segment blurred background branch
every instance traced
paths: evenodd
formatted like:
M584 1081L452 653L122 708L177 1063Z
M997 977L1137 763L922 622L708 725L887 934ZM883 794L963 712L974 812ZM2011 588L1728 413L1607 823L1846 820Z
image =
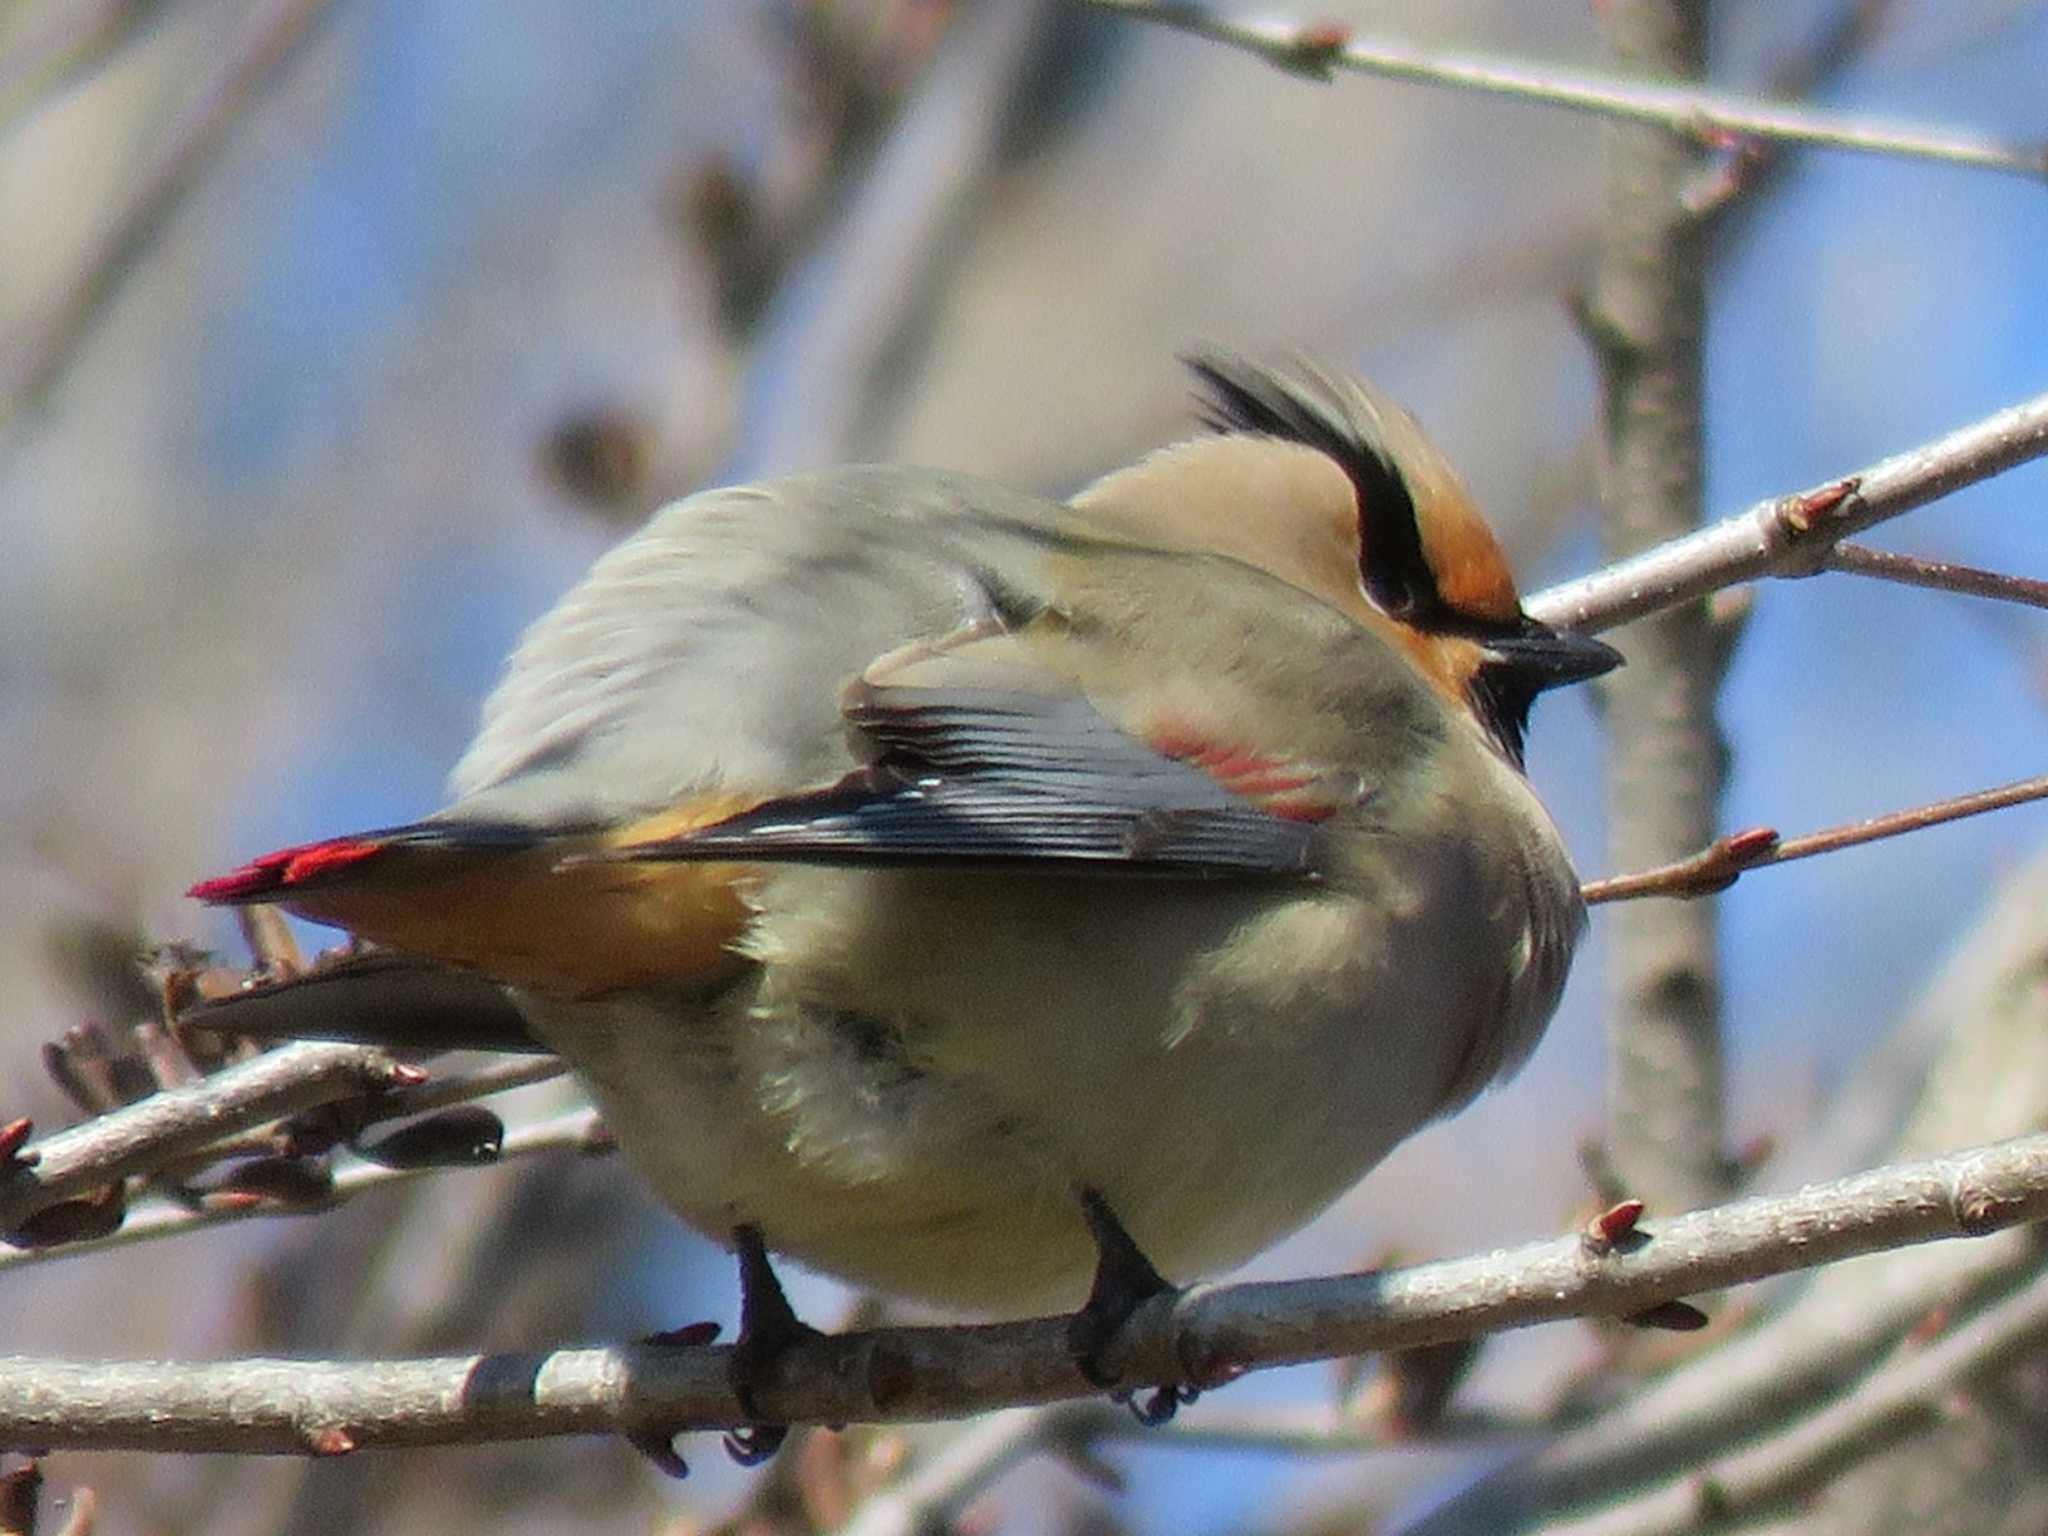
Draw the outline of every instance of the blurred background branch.
M280 69L327 8L326 0L270 0L252 7L209 74L197 83L184 107L164 126L154 155L140 169L128 194L109 212L69 283L4 351L9 364L0 374L0 430L18 411L38 405L59 378L123 276L143 256L152 237L253 97ZM30 39L16 65L27 78L48 67L50 53L95 51L115 45L135 24L137 13L148 8L131 4L92 10L79 17L82 35L68 35L60 20L43 37ZM0 80L0 104L11 94Z
M1282 69L1325 81L1337 70L1490 93L1652 126L1695 139L1704 147L1724 147L1738 138L1918 158L2048 180L2048 144L2007 142L1920 125L1864 120L1714 91L1690 84L1698 72L1677 56L1621 56L1618 62L1636 66L1636 77L1533 67L1516 60L1357 34L1331 22L1240 17L1190 0L1088 0L1095 5L1254 53ZM1873 25L1865 14L1883 7L1849 5L1818 56L1822 61L1852 51ZM1802 70L1782 78L1781 91L1794 92L1820 72ZM1685 196L1678 205L1698 210L1700 200Z

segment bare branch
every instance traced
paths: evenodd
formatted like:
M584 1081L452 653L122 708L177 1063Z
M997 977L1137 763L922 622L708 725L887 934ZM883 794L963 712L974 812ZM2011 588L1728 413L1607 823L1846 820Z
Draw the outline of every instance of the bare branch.
M1556 67L1534 68L1517 60L1460 50L1427 47L1384 36L1360 36L1330 23L1231 17L1183 0L1090 0L1093 4L1248 51L1290 72L1325 80L1336 70L1478 91L1664 128L1716 149L1747 137L1987 169L2039 180L2048 178L2048 146L1905 122L1825 111L1688 86Z
M378 1050L357 1046L305 1043L270 1052L191 1085L164 1090L129 1107L99 1117L25 1148L0 1176L0 1231L13 1231L38 1210L131 1174L152 1172L168 1161L264 1122L370 1089L409 1086L425 1082L420 1069L403 1066Z
M1639 1246L1597 1254L1577 1235L1461 1260L1329 1279L1195 1288L1142 1306L1117 1343L1124 1378L1218 1383L1252 1368L1385 1350L1580 1316L1632 1316L1669 1299L1933 1238L1985 1234L2048 1216L2048 1134L1684 1215L1646 1230ZM567 1434L672 1432L747 1422L729 1379L729 1347L651 1345L612 1350L346 1363L251 1359L207 1364L93 1363L17 1358L0 1362L0 1443L49 1447L328 1455L359 1447L471 1443ZM1096 1394L1071 1356L1066 1318L968 1327L878 1329L802 1341L780 1355L752 1386L758 1411L782 1423L913 1421Z
M1827 560L1828 569L1904 584L2044 608L2048 608L2048 581L2013 576L1965 565L1928 560L1850 543L1837 544Z
M1725 890L1746 872L1892 837L2048 797L2048 774L1788 839L1780 839L1772 828L1754 828L1721 837L1695 855L1651 870L1586 882L1581 890L1588 905L1654 896L1697 897Z
M473 1101L487 1096L549 1081L568 1075L570 1068L559 1057L530 1056L493 1062L462 1072L437 1072L425 1082L394 1090L382 1097L377 1106L379 1119L391 1119Z
M55 1261L256 1218L303 1215L326 1211L356 1196L448 1171L435 1165L399 1168L361 1161L337 1171L316 1202L300 1204L266 1200L210 1202L196 1208L166 1202L143 1205L130 1212L119 1228L103 1235L75 1240L54 1247L18 1249L0 1245L0 1271ZM581 1109L507 1131L493 1165L533 1156L566 1151L588 1156L611 1152L612 1144L595 1110Z
M1596 280L1578 310L1600 372L1600 527L1604 555L1621 560L1696 530L1703 520L1701 341L1706 327L1705 245L1681 198L1703 157L1679 136L1636 125L1610 125L1606 137L1606 211ZM1728 1192L1717 910L1709 905L1623 908L1608 924L1605 1149L1630 1192L1665 1210L1703 1205ZM1706 603L1669 610L1633 632L1628 665L1601 685L1607 744L1606 823L1609 854L1625 867L1663 863L1699 847L1715 835L1728 755L1715 706L1732 640ZM1707 67L1704 0L1613 0L1600 15L1613 58L1627 67L1697 79Z
M1865 54L1887 20L1896 0L1841 0L1834 12L1803 50L1787 57L1772 71L1764 92L1773 100L1805 102ZM1687 188L1681 201L1691 215L1720 234L1733 210L1756 206L1758 194L1790 164L1789 143L1748 137Z
M1654 896L1694 897L1717 893L1733 884L1740 874L1763 863L1780 844L1775 830L1768 828L1753 828L1720 837L1699 852L1648 870L1583 882L1581 890L1588 906Z
M1825 568L1839 540L1925 505L1957 490L2048 454L2048 394L2043 394L1923 445L1888 458L1859 473L1830 481L1805 492L1764 500L1727 519L1531 597L1525 605L1532 616L1559 627L1592 631L1609 629L1740 582L1767 576L1807 576Z

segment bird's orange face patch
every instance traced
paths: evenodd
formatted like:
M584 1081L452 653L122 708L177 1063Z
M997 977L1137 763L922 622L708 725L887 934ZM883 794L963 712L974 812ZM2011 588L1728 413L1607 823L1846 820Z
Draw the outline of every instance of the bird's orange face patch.
M1418 526L1423 552L1434 576L1437 593L1447 608L1466 618L1509 626L1521 618L1520 599L1509 565L1494 534L1462 492L1452 495L1439 492L1418 509Z
M1417 671L1446 702L1461 710L1471 709L1471 684L1485 662L1485 651L1479 643L1465 636L1452 634L1433 634L1406 626L1395 626L1390 633L1412 662Z

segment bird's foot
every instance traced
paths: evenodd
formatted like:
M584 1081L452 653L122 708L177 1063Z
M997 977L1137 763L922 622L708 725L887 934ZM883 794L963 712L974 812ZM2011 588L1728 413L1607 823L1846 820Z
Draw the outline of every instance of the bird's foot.
M1170 1421L1181 1405L1195 1401L1196 1388L1178 1384L1160 1385L1141 1399L1136 1389L1118 1386L1118 1373L1108 1365L1108 1355L1120 1331L1143 1303L1178 1290L1152 1264L1098 1191L1086 1185L1077 1191L1082 1212L1097 1250L1097 1264L1089 1298L1068 1324L1068 1342L1077 1366L1086 1379L1129 1407L1141 1424L1156 1426Z
M772 1457L789 1435L788 1425L764 1421L755 1404L755 1387L787 1350L805 1341L823 1336L797 1317L772 1266L760 1230L750 1224L734 1228L733 1241L740 1268L742 1308L741 1329L730 1360L729 1381L751 1424L728 1432L724 1442L728 1454L741 1466L754 1466Z
M664 1474L677 1479L687 1478L689 1471L688 1465L676 1448L677 1430L662 1428L647 1428L627 1432L625 1437L632 1446L651 1461ZM645 1346L672 1348L691 1348L704 1346L714 1342L720 1330L718 1323L706 1321L657 1332L644 1337L640 1342Z

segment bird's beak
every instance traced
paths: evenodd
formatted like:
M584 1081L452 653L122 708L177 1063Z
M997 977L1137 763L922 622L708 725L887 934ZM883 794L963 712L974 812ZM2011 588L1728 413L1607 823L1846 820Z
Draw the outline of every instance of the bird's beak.
M1580 683L1599 677L1623 663L1624 657L1614 648L1590 636L1568 631L1560 631L1532 621L1521 634L1487 640L1485 647L1495 661L1512 671L1535 692Z

